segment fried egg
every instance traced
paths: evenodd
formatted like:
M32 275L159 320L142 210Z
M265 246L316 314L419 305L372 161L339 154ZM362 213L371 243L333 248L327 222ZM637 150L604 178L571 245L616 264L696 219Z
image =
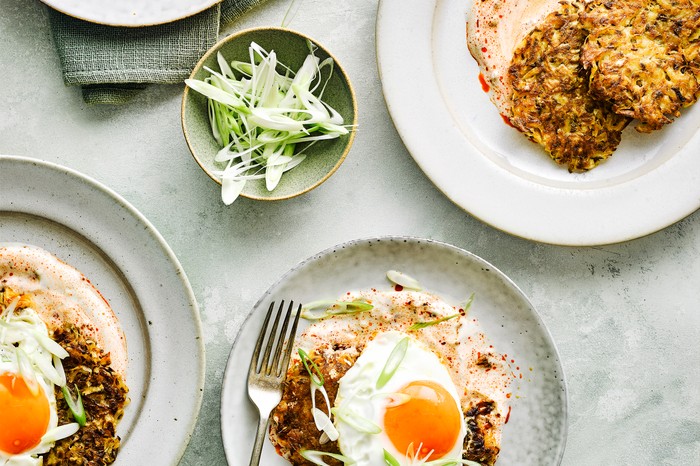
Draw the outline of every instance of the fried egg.
M36 312L28 307L16 312L19 295L4 309L0 306L0 466L24 466L41 465L43 460L37 456L48 452L56 441L74 434L78 429L77 422L59 426L54 387L65 385L65 376L59 359L69 356L67 352L50 338L47 327Z
M337 397L335 401L336 425L339 435L339 446L342 453L356 462L357 466L368 466L384 464L384 450L402 463L412 460L461 459L464 439L466 431L458 392L447 369L438 356L412 336L395 330L379 334L368 343L355 363L340 380ZM387 375L387 367L390 360L400 362L386 382L382 383ZM399 361L396 351L403 354Z

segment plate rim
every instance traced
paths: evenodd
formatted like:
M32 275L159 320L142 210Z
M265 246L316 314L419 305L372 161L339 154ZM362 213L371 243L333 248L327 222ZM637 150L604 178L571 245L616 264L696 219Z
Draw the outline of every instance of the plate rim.
M611 186L600 188L575 189L542 184L516 175L490 160L463 134L446 103L433 64L436 13L445 0L410 1L408 5L403 0L380 0L375 25L377 63L385 102L398 133L411 156L434 185L455 204L484 223L517 237L549 244L568 246L592 246L620 243L652 234L687 217L700 208L700 196L697 172L700 167L700 161L694 154L700 146L700 131L691 135L687 143L665 162L639 177ZM411 94L411 106L445 117L416 119L407 109L405 92L400 89L400 78L405 82L409 65L411 69L411 87L423 87L423 92ZM421 121L421 132L440 136L422 137L433 142L422 141L414 121ZM404 50L411 50L412 59L403 58L397 44L404 44ZM434 162L436 152L441 154L440 164ZM404 24L399 27L393 23L399 17ZM464 18L465 10L454 16ZM399 8L405 14L396 15ZM416 38L411 43L409 35Z
M133 28L154 26L161 25L188 18L197 14L222 2L224 0L204 0L196 10L180 13L176 16L172 15L166 17L161 20L137 21L126 21L122 18L114 21L109 20L82 14L65 7L60 0L40 0L45 5L61 13L76 19L96 24L108 26Z
M198 350L197 359L201 361L197 375L195 390L195 397L192 407L192 416L176 451L173 460L175 464L181 460L192 436L202 407L205 384L206 366L206 349L203 341L202 322L197 301L188 279L186 273L178 259L163 237L147 218L124 198L115 191L93 178L72 168L52 162L25 156L7 155L0 153L0 163L7 161L18 164L27 164L31 166L40 166L59 175L71 177L76 181L102 193L143 226L148 235L154 240L167 261L172 265L182 286L182 290L187 297L193 325L196 331L195 339ZM77 234L87 239L95 246L98 244L83 232L76 231L69 225L44 216L24 210L14 200L9 203L4 203L0 210L31 215L59 224L72 230Z
M374 235L350 240L331 246L300 261L288 270L277 280L270 285L252 307L241 323L228 355L222 379L220 402L220 430L225 454L228 464L231 453L226 448L225 433L228 429L224 424L226 406L225 399L229 391L226 387L230 382L230 374L236 370L232 365L232 358L234 350L239 343L241 336L241 331L251 320L256 309L260 308L271 293L291 275L309 263L332 254L335 250L372 242L390 241L403 242L409 241L419 243L434 244L451 250L487 267L504 281L527 303L539 325L543 330L554 352L561 375L562 397L563 401L562 408L563 414L561 436L556 457L556 465L560 465L563 459L568 439L569 419L569 392L567 379L560 352L549 328L544 322L540 314L527 296L513 280L497 267L485 259L461 247L439 240L409 235Z

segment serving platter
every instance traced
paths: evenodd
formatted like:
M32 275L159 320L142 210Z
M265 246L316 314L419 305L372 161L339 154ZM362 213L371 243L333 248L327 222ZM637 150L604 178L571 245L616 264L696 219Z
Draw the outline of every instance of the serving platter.
M87 21L113 26L126 26L131 27L146 26L167 23L193 15L221 2L221 0L124 0L117 1L103 0L41 0L42 2L55 9L70 16Z
M427 291L437 294L451 304L462 302L473 292L475 297L469 312L476 317L497 351L506 354L515 361L512 369L519 375L512 384L512 412L504 430L498 466L530 464L555 465L560 463L564 450L567 426L567 408L566 385L556 348L547 329L529 300L510 279L486 261L457 247L435 241L406 237L383 237L352 241L324 251L306 260L288 272L261 297L247 318L234 343L223 379L221 417L223 442L229 466L247 465L257 426L257 412L247 398L246 377L251 355L269 303L283 299L304 303L319 300L336 299L347 291L367 289L390 290L392 286L385 277L388 270L398 270L417 279ZM264 447L261 463L267 466L282 466L290 464L276 454L268 441Z
M380 0L376 26L378 65L387 106L401 138L418 165L438 188L456 204L486 223L517 236L547 243L578 246L607 244L634 239L657 231L685 217L700 207L700 131L700 104L685 110L677 121L662 130L646 135L637 133L631 125L626 129L619 147L612 157L590 172L573 174L553 163L540 147L531 143L515 129L506 125L479 82L479 68L467 49L465 37L467 16L472 0Z
M205 361L198 308L185 273L168 245L147 219L117 194L94 180L73 170L47 162L24 157L0 156L0 172L4 180L0 185L0 243L21 243L41 247L82 272L109 302L125 333L129 355L126 379L131 400L116 431L123 441L115 465L176 465L185 451L201 406Z

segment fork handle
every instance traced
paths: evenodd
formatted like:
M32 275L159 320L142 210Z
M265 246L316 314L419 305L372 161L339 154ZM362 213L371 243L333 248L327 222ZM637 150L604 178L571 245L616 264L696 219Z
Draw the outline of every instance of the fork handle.
M249 466L259 466L260 459L264 444L264 440L266 436L267 432L267 428L269 420L269 416L262 416L261 414L253 448L250 461Z

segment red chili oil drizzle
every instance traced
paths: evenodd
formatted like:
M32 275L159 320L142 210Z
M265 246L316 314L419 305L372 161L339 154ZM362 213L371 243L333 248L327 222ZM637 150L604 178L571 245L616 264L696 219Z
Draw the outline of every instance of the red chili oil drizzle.
M481 84L482 90L485 92L489 92L490 90L490 86L486 81L485 77L484 77L483 73L480 73L479 76L479 80Z
M512 123L508 116L501 114L501 117L505 123L506 124L511 127L515 128L515 127Z
M511 412L511 405L510 407L509 405L508 410L504 423L505 424L507 424L508 423Z

